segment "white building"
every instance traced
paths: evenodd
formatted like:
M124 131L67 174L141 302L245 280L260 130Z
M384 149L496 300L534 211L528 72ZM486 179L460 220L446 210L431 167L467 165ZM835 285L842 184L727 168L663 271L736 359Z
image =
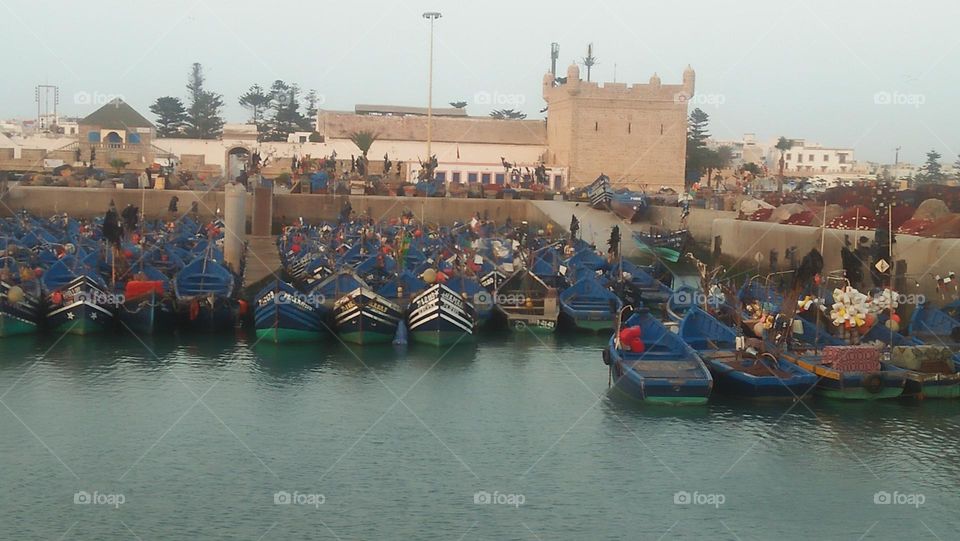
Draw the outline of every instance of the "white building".
M827 147L817 143L810 143L803 139L791 139L791 147L783 152L784 164L784 173L805 176L814 176L827 173L832 174L857 173L861 170L854 158L854 149L844 147ZM778 171L781 152L776 146L776 139L768 146L766 156L767 165L770 171Z

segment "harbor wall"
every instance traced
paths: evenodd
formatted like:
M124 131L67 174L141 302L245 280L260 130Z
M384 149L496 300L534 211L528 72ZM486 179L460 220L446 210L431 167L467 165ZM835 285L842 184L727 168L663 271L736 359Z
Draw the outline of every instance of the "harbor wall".
M273 225L289 223L301 216L307 220L336 220L345 200L349 200L352 207L357 213L368 213L377 220L397 217L405 209L428 222L448 224L454 221L467 221L478 212L501 225L509 218L516 223L525 220L540 227L550 220L540 209L523 200L394 197L380 196L346 196L315 194L276 194L273 198ZM103 215L112 199L119 209L131 203L142 208L147 218L167 218L171 216L167 209L172 197L178 197L178 213L189 212L193 201L198 202L198 213L204 217L212 217L218 209L224 210L224 191L204 192L185 190L151 190L15 186L3 197L0 211L6 215L23 209L40 216L63 213L82 218L90 218ZM256 209L252 196L246 208L247 219L251 221Z

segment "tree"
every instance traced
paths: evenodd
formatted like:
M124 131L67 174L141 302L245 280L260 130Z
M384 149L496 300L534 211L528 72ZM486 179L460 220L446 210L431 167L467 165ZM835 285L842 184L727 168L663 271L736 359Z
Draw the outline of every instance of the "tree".
M741 173L746 172L750 172L755 178L761 174L761 170L760 166L755 163L751 162L743 164L740 168Z
M150 106L150 111L157 116L157 137L164 138L182 137L184 127L187 117L187 113L182 102L179 98L168 96L157 98L155 103Z
M688 120L686 151L685 182L689 184L697 182L707 168L707 164L713 159L706 147L706 141L710 136L708 129L709 115L697 107L691 113Z
M121 171L121 170L125 168L129 163L119 158L113 158L108 164L115 169L118 175Z
M943 156L935 150L932 150L927 153L927 160L915 176L915 181L919 183L936 184L941 183L947 178L938 160Z
M449 104L454 108L459 109L463 109L469 104L465 101L456 101L454 102L449 102Z
M784 153L793 146L793 141L789 140L782 135L775 146L776 149L780 151L779 166L779 172L777 180L777 187L778 193L782 193L784 172L785 164Z
M209 91L204 88L205 79L201 64L193 63L189 77L187 87L189 94L189 107L187 111L186 127L185 131L188 137L203 139L212 139L218 137L222 131L224 123L221 113L223 106L222 95Z
M271 98L270 105L272 112L272 116L267 122L269 129L265 139L269 141L286 141L291 133L298 131L312 131L313 128L310 121L299 112L300 107L298 96L300 90L296 84L289 85L281 80L276 80L272 85L270 91Z
M363 157L366 157L368 152L378 137L378 134L366 130L361 131L352 132L349 137L352 142L356 145L361 152Z
M490 117L501 120L521 120L526 118L527 114L511 109L502 109L500 110L495 110L490 113Z
M257 126L258 132L263 133L266 129L264 118L265 111L269 106L272 98L271 94L267 92L259 84L254 84L238 100L240 105L251 111L251 116L250 121Z

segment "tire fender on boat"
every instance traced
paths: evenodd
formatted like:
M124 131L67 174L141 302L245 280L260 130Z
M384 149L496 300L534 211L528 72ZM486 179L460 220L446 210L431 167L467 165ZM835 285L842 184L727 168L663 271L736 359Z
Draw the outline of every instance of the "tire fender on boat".
M863 379L862 384L865 390L873 394L879 393L884 387L884 383L882 375L877 373L871 373L864 376Z
M610 360L610 356L609 347L605 347L602 351L602 357L604 364L609 366L611 364Z

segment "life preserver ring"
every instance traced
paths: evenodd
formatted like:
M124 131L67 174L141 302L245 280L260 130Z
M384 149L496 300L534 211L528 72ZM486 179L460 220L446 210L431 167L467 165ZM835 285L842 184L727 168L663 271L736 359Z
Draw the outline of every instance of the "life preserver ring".
M193 300L190 305L189 312L189 316L191 321L196 320L199 315L200 309L199 301Z
M871 373L864 376L862 381L862 385L866 391L872 394L876 394L883 390L884 386L884 383L882 375L877 373Z

